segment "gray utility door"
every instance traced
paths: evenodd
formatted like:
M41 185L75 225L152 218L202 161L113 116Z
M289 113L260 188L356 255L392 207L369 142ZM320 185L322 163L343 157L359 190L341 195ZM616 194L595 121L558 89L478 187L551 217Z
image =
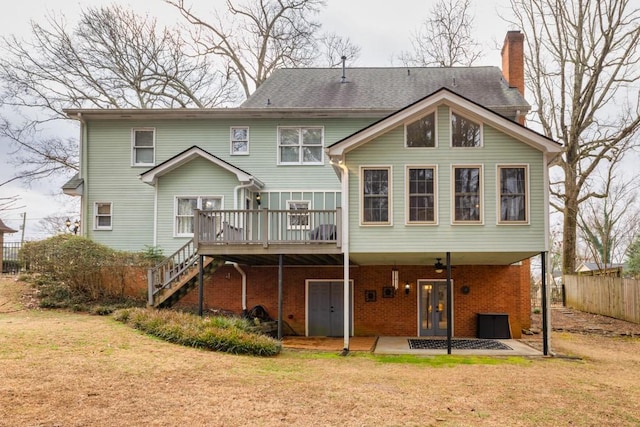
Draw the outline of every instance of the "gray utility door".
M447 335L447 291L446 282L435 281L419 280L418 285L420 293L420 336L442 336Z
M308 281L308 336L344 336L344 283L341 281Z

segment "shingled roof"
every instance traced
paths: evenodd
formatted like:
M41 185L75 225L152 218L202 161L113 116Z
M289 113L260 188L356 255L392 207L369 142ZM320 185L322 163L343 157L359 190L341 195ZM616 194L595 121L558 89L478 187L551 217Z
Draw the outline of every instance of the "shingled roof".
M278 69L242 104L240 108L268 108L317 109L343 108L348 109L387 109L394 111L414 102L444 87L503 115L507 112L519 110L524 113L531 107L518 90L509 86L498 67L470 67L436 68L394 67L392 68L346 68L344 83L341 69L320 68L300 69Z

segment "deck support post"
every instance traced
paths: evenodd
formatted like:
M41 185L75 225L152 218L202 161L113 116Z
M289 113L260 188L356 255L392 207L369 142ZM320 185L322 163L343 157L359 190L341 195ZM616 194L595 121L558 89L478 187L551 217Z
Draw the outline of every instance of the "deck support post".
M204 256L199 255L198 264L199 271L198 280L198 314L201 318L203 315L203 307L204 285Z
M547 276L547 252L543 251L541 254L541 294L542 316L543 351L543 355L548 356L549 354L549 343L550 345L549 326L548 299Z
M279 340L282 340L283 334L282 321L283 323L283 260L283 255L279 253L278 285L278 308L277 331L277 336Z
M447 353L448 355L452 354L452 332L453 310L452 306L453 296L453 292L451 280L451 253L447 251L446 256L446 272L447 304L446 303L447 311Z

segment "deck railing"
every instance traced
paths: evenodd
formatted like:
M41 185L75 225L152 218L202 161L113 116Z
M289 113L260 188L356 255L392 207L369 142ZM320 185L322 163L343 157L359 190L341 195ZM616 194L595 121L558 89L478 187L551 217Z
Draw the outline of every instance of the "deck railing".
M333 210L272 210L268 209L246 210L195 210L194 215L194 243L196 247L200 244L260 244L265 247L276 244L291 244L332 243L340 247L341 241L341 208Z

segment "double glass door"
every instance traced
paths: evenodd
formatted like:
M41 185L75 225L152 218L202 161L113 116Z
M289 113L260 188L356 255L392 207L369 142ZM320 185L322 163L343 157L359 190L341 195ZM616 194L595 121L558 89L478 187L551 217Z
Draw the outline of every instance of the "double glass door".
M422 280L418 282L418 287L420 291L420 336L445 336L447 333L447 291L446 282Z

